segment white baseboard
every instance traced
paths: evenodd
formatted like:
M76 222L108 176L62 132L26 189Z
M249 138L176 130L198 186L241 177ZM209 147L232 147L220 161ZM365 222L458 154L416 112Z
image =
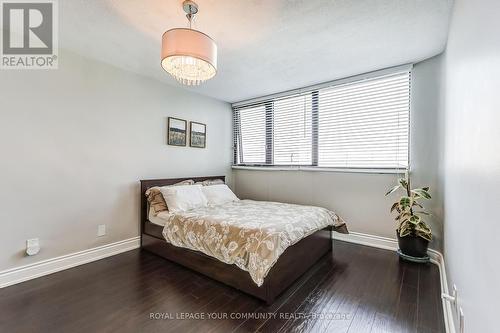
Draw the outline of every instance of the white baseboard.
M45 260L31 264L6 270L0 272L0 288L6 287L15 284L60 271L101 259L131 250L135 249L140 247L140 236L128 239L81 251L58 257Z
M333 233L335 239L352 243L390 250L398 250L398 244L396 239L360 233L355 232L351 232L348 234Z
M429 249L428 253L431 259L431 262L435 264L439 267L441 287L441 292L449 295L448 281L447 278L445 266L444 257L441 253L433 249ZM453 315L451 303L442 298L442 304L446 329L446 333L456 333Z
M383 249L396 251L398 248L398 243L396 239L354 232L349 233L351 234L344 234L334 233L334 239ZM449 294L449 292L443 255L439 252L430 248L428 252L431 262L439 267L440 276L441 292L444 293ZM442 303L446 332L449 333L456 333L453 317L451 304L443 299L442 298Z

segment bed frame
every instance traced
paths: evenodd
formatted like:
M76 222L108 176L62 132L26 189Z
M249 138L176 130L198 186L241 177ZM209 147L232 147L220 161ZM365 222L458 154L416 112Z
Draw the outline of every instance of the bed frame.
M192 179L197 182L213 179L221 179L225 181L225 176L214 176L210 177L196 177L169 179L141 180L140 200L141 204L140 220L141 232L141 248L200 273L225 284L233 287L262 300L269 304L298 278L303 274L323 256L332 250L332 227L318 231L286 249L272 268L265 279L263 285L259 287L255 284L248 273L234 265L229 265L200 252L174 246L166 242L162 234L163 227L151 223L148 219L146 191L149 187L171 185L187 179Z

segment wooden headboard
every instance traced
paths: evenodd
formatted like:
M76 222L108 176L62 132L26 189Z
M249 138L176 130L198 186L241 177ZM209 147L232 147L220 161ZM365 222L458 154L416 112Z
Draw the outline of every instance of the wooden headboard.
M140 180L141 185L140 196L141 207L140 210L140 214L141 236L144 231L144 224L148 221L147 200L145 194L146 190L152 187L157 186L166 186L175 184L185 180L193 180L196 182L201 182L207 180L217 179L221 179L225 182L225 176L209 176L205 177L190 177L182 178L160 179L144 180Z

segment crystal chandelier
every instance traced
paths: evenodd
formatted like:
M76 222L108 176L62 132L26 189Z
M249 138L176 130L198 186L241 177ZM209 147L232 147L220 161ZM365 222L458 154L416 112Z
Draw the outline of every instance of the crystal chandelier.
M183 85L198 85L205 81L210 79L216 75L217 67L217 46L212 38L201 32L191 28L193 18L198 11L198 5L192 1L188 0L183 2L183 8L187 15L186 16L189 22L189 28L177 28L166 31L163 35L162 40L161 64L164 69Z

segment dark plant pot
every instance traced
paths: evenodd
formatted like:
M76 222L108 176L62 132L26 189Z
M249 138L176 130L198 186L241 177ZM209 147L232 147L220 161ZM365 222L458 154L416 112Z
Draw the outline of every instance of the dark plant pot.
M429 241L420 237L416 236L410 236L400 237L398 232L397 235L399 247L402 253L409 256L420 258L427 257L427 252Z

